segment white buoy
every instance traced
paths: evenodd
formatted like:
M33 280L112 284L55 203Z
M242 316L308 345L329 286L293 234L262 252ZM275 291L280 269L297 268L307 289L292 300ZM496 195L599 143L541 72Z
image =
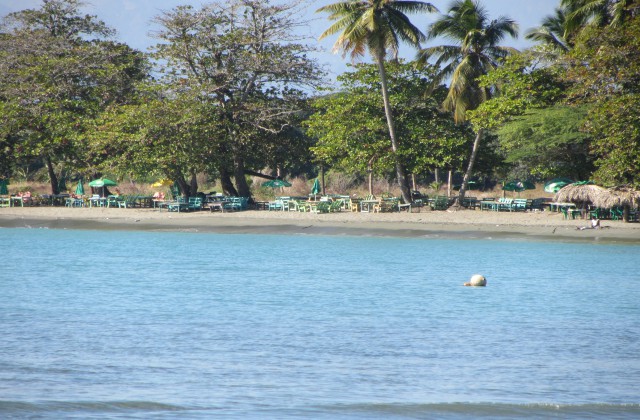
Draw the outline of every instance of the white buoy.
M463 284L465 286L482 287L486 286L487 281L485 277L479 274L476 274L471 277L469 282Z

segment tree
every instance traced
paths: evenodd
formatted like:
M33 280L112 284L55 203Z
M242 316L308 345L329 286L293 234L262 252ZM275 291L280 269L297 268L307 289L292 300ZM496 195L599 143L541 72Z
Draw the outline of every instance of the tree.
M0 71L3 75L0 85L0 99L3 103L2 114L10 130L4 134L4 141L16 161L27 164L37 161L46 166L53 194L59 192L58 174L61 170L56 168L64 164L71 169L85 170L83 131L87 122L111 103L124 103L132 92L134 83L146 76L145 60L141 54L123 45L99 39L111 34L112 30L93 16L79 16L80 2L73 0L51 0L44 2L41 8L13 13L4 18L2 28L4 33L0 38Z
M350 172L369 175L370 181L373 174L387 176L395 170L394 154L389 146L387 125L381 98L378 92L380 83L376 65L359 64L351 71L337 77L342 87L341 92L317 98L314 102L315 111L306 122L310 134L318 139L316 146L312 148L318 159ZM447 113L441 111L437 101L444 97L444 88L436 90L431 98L424 98L422 94L433 77L434 69L428 68L417 69L413 64L400 62L388 63L386 69L390 85L389 100L393 108L397 132L404 139L396 153L413 173L432 171L437 168L457 168L461 163L471 139L469 125L455 125Z
M251 196L246 176L248 170L264 167L247 168L249 162L260 163L259 140L266 137L277 141L278 135L288 131L302 109L305 95L299 88L316 86L323 78L315 62L306 55L312 48L300 43L292 32L299 23L295 21L296 3L273 5L263 1L235 0L230 2L217 2L195 11L191 6L181 6L160 15L154 20L162 27L155 36L163 42L155 46L155 54L165 83L200 93L200 99L206 101L219 118L224 139L216 144L220 145L217 152L228 159L217 167L225 192L234 195ZM235 188L230 179L235 178Z
M439 75L440 80L451 77L449 91L443 105L447 110L452 111L456 122L463 122L467 120L466 111L474 109L480 104L491 97L493 90L489 87L481 87L478 82L478 77L497 67L500 60L516 50L497 45L507 35L517 37L518 25L512 20L504 16L490 22L486 11L479 3L471 0L457 0L451 4L448 14L442 16L429 27L428 36L432 39L442 36L455 41L456 45L444 45L426 48L419 52L418 61L425 62L432 57L437 57L436 66L443 68ZM484 128L480 127L477 131L468 165L459 194L458 202L461 202L464 197L468 182L473 170Z
M628 19L638 13L640 9L640 2L637 0L562 0L561 5L567 7L571 12L568 16L567 26L570 31L576 32L589 25L601 28L610 25L615 27L621 25Z
M506 162L525 168L529 174L540 177L549 178L562 176L580 180L589 179L593 170L593 160L589 149L591 136L582 130L587 114L586 107L557 105L550 107L530 110L506 123L497 131L501 146L506 154Z
M410 189L405 166L398 154L399 144L394 125L393 114L389 98L389 92L385 63L388 53L394 61L397 57L400 41L406 42L413 46L418 47L424 36L421 31L410 22L405 13L426 12L434 12L438 10L431 4L417 1L387 0L351 0L325 6L316 11L330 13L329 19L336 22L321 34L320 39L341 32L335 44L334 49L343 51L343 55L350 53L352 59L360 57L368 50L377 66L380 78L384 109L393 155L397 178L404 202L408 203L412 201Z
M564 53L570 50L573 44L572 37L573 34L570 31L568 17L572 12L564 7L559 7L555 9L555 14L546 16L543 20L540 27L535 28L528 30L525 34L525 39L536 41L547 46L553 51L560 53Z
M590 148L596 158L594 179L606 185L632 184L640 187L640 121L638 112L640 108L640 16L636 16L618 27L610 26L602 28L589 27L583 30L573 51L563 64L567 66L566 78L574 84L569 92L569 100L575 103L586 104L589 108L589 115L583 128L594 137Z
M169 92L161 90L166 86L149 85L142 89L135 104L112 106L95 121L95 126L89 135L89 158L101 169L118 175L148 179L153 176L170 179L178 184L181 192L186 196L195 196L197 189L196 174L203 172L207 167L208 163L219 158L216 152L216 146L212 139L222 138L216 130L221 130L217 117L203 101L187 92Z
M570 85L563 80L565 70L560 66L548 66L535 50L508 56L501 66L478 78L481 87L499 86L498 93L474 110L467 113L469 119L474 125L496 130L507 162L525 169L527 173L543 177L568 176L577 179L587 179L593 169L593 160L589 153L590 136L582 130L588 107L565 104L566 92Z

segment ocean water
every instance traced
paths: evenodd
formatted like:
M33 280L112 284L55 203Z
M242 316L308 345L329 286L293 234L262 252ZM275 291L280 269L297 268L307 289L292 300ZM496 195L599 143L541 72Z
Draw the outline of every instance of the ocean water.
M30 229L0 229L2 252L0 288L0 419L259 419L319 418L323 419L640 418L640 246L565 242L286 235L245 235ZM488 278L487 288L468 288L461 285L477 272Z

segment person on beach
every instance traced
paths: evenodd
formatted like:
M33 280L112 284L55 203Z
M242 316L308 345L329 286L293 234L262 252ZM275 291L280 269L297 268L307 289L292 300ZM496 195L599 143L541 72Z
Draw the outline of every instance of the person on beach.
M577 229L581 230L590 229L599 229L601 228L599 219L596 218L591 220L591 226L587 227L578 227Z

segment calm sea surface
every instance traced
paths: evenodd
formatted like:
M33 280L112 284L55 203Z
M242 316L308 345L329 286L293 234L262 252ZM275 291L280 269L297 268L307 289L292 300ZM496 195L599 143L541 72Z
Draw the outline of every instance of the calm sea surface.
M0 288L0 418L61 419L181 419L322 418L326 419L531 418L639 418L640 408L640 246L531 241L461 240L318 236L237 235L29 229L0 229L1 255ZM461 285L477 272L489 278L487 288L468 288Z

